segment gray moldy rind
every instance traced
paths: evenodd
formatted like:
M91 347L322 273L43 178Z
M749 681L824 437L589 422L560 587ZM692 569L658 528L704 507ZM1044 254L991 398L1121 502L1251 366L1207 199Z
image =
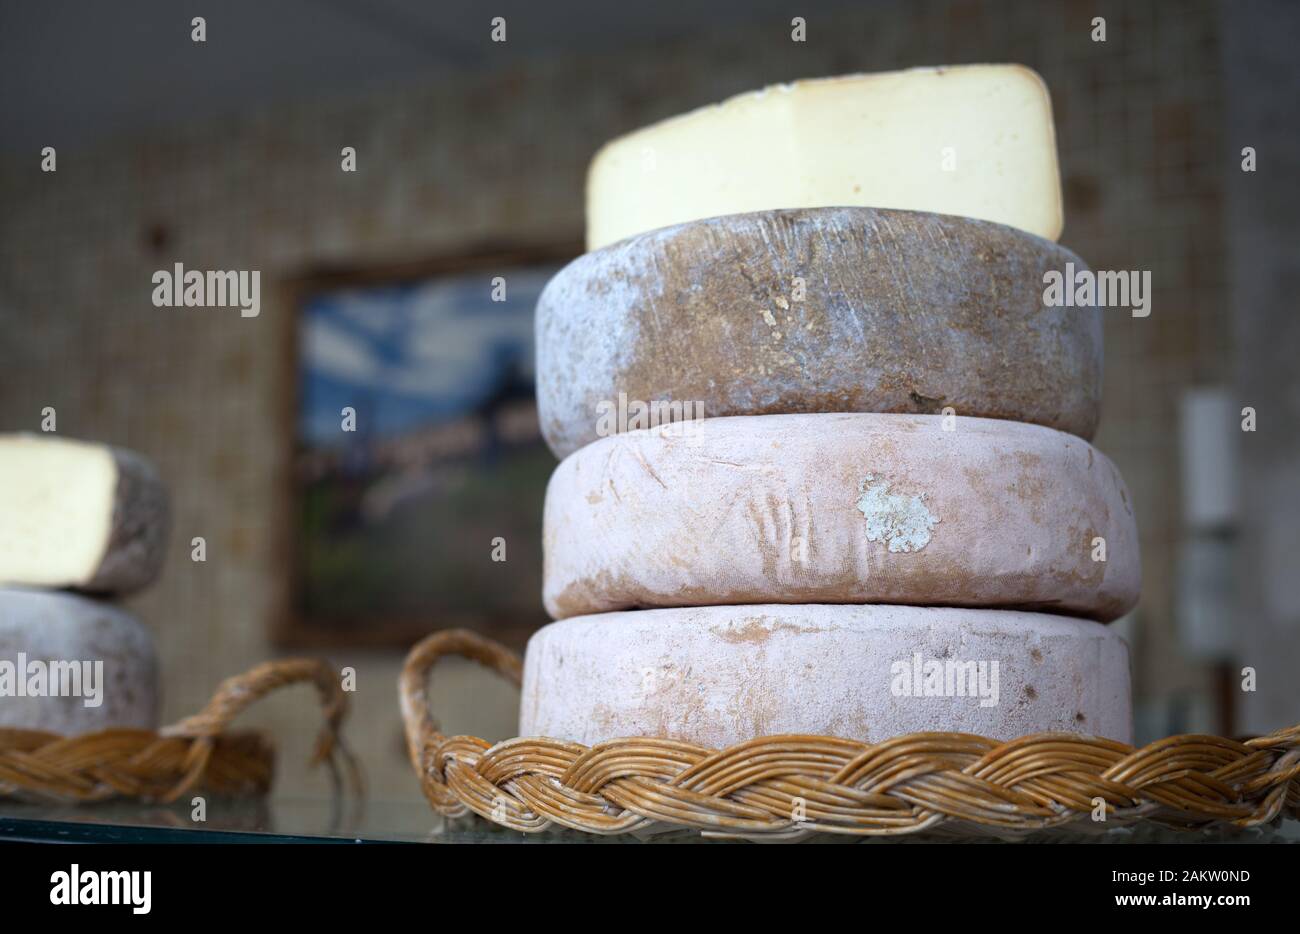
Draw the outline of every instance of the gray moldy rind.
M136 592L150 585L158 576L164 563L170 527L170 511L167 491L152 463L134 452L113 446L111 451L118 470L118 485L114 503L110 536L101 564L89 581L79 584L78 588L86 591L125 594Z
M542 431L560 458L597 439L598 406L619 400L701 402L705 416L832 412L938 413L950 406L957 414L1032 422L1091 439L1098 422L1102 371L1102 318L1097 307L1043 307L1044 272L1088 268L1077 256L1055 243L1004 225L961 217L906 211L847 207L755 212L696 221L641 234L579 257L558 273L544 290L537 308L537 388Z
M42 667L56 662L102 664L102 680L82 681L82 696L57 695L53 691L35 697L6 679L0 699L0 726L74 735L112 728L157 729L159 710L159 668L152 634L133 616L117 606L74 594L15 588L0 588L0 662L16 667L20 658ZM101 690L98 705L86 706L86 687L97 684ZM24 677L24 671L15 671L16 677Z

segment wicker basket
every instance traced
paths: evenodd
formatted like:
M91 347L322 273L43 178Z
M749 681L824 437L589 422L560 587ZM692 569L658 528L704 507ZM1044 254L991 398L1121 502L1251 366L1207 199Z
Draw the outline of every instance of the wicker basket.
M1138 749L1116 741L1073 733L1040 733L1005 742L959 733L916 733L872 745L831 736L783 735L762 737L718 750L669 739L623 738L590 746L544 738L516 738L493 744L472 736L444 736L427 706L426 687L432 666L443 656L469 657L519 685L523 666L517 654L464 629L431 634L409 652L401 678L400 693L409 756L429 804L448 818L474 813L500 826L529 833L562 827L597 834L627 834L686 828L711 836L773 838L829 834L893 836L926 832L1019 836L1047 830L1098 832L1145 822L1180 829L1256 827L1300 815L1300 725L1246 741L1201 735L1177 735Z
M246 708L273 691L304 681L316 686L326 719L316 743L313 762L327 762L336 787L361 788L360 770L339 737L339 728L346 715L346 699L335 671L317 659L290 659L265 663L223 682L202 712L159 731L115 729L68 737L40 731L0 728L0 796L79 802L97 802L122 797L170 803L190 791L239 796L264 794L271 787L274 747L256 732L226 732L227 725Z

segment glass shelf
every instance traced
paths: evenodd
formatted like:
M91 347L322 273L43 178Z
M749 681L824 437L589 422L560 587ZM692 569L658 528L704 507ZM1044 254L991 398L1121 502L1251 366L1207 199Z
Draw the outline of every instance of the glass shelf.
M326 843L658 843L735 842L702 839L697 833L677 831L641 836L602 837L561 830L527 835L501 828L475 817L447 820L433 813L423 801L353 801L278 796L264 799L208 799L206 823L192 821L190 804L152 805L121 801L92 805L77 805L0 801L0 841L159 843L319 842ZM1117 829L1100 834L1057 832L1027 836L1016 843L1300 843L1300 822L1288 821L1280 826L1246 831L1181 832L1150 826ZM821 842L868 842L873 844L1006 842L989 836L948 834L892 838L818 837Z

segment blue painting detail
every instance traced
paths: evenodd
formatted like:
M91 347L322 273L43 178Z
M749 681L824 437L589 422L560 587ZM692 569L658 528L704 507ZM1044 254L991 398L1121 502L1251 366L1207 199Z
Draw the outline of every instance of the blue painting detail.
M490 274L467 275L416 284L403 284L314 295L305 303L300 341L301 377L298 437L309 445L335 445L349 439L340 437L341 410L349 405L359 413L358 432L387 438L441 420L457 417L516 385L532 385L534 348L532 310L551 270L526 269L506 273L506 301L493 302Z

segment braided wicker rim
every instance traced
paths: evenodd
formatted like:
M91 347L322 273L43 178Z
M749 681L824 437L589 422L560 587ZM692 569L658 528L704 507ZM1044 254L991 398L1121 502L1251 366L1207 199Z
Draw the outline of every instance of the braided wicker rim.
M1261 826L1285 816L1300 817L1300 725L1243 742L1203 734L1172 736L1139 749L1112 740L1071 733L1040 733L1005 742L962 733L915 733L872 745L831 736L783 735L761 737L720 750L668 739L625 737L591 746L545 738L516 738L493 744L472 736L443 736L428 706L426 688L432 666L446 655L473 659L519 686L522 660L503 646L465 630L446 630L422 639L407 656L399 688L409 756L427 799L437 813L453 818L471 812L513 831L538 832L557 827L610 835L690 827L709 836L778 837L821 833L890 836L928 831L1014 835L1059 828L1095 832L1146 821L1181 829ZM1104 803L1105 821L1093 820L1099 800Z
M286 659L264 663L222 682L202 711L162 730L114 729L68 737L41 731L0 728L0 797L31 798L80 803L98 802L120 797L168 803L193 790L232 796L262 795L270 789L274 768L274 747L257 732L226 732L227 725L248 707L269 694L295 683L310 683L317 689L325 721L316 741L312 763L327 762L335 787L361 788L358 766L340 739L339 730L348 706L336 672L319 659Z

